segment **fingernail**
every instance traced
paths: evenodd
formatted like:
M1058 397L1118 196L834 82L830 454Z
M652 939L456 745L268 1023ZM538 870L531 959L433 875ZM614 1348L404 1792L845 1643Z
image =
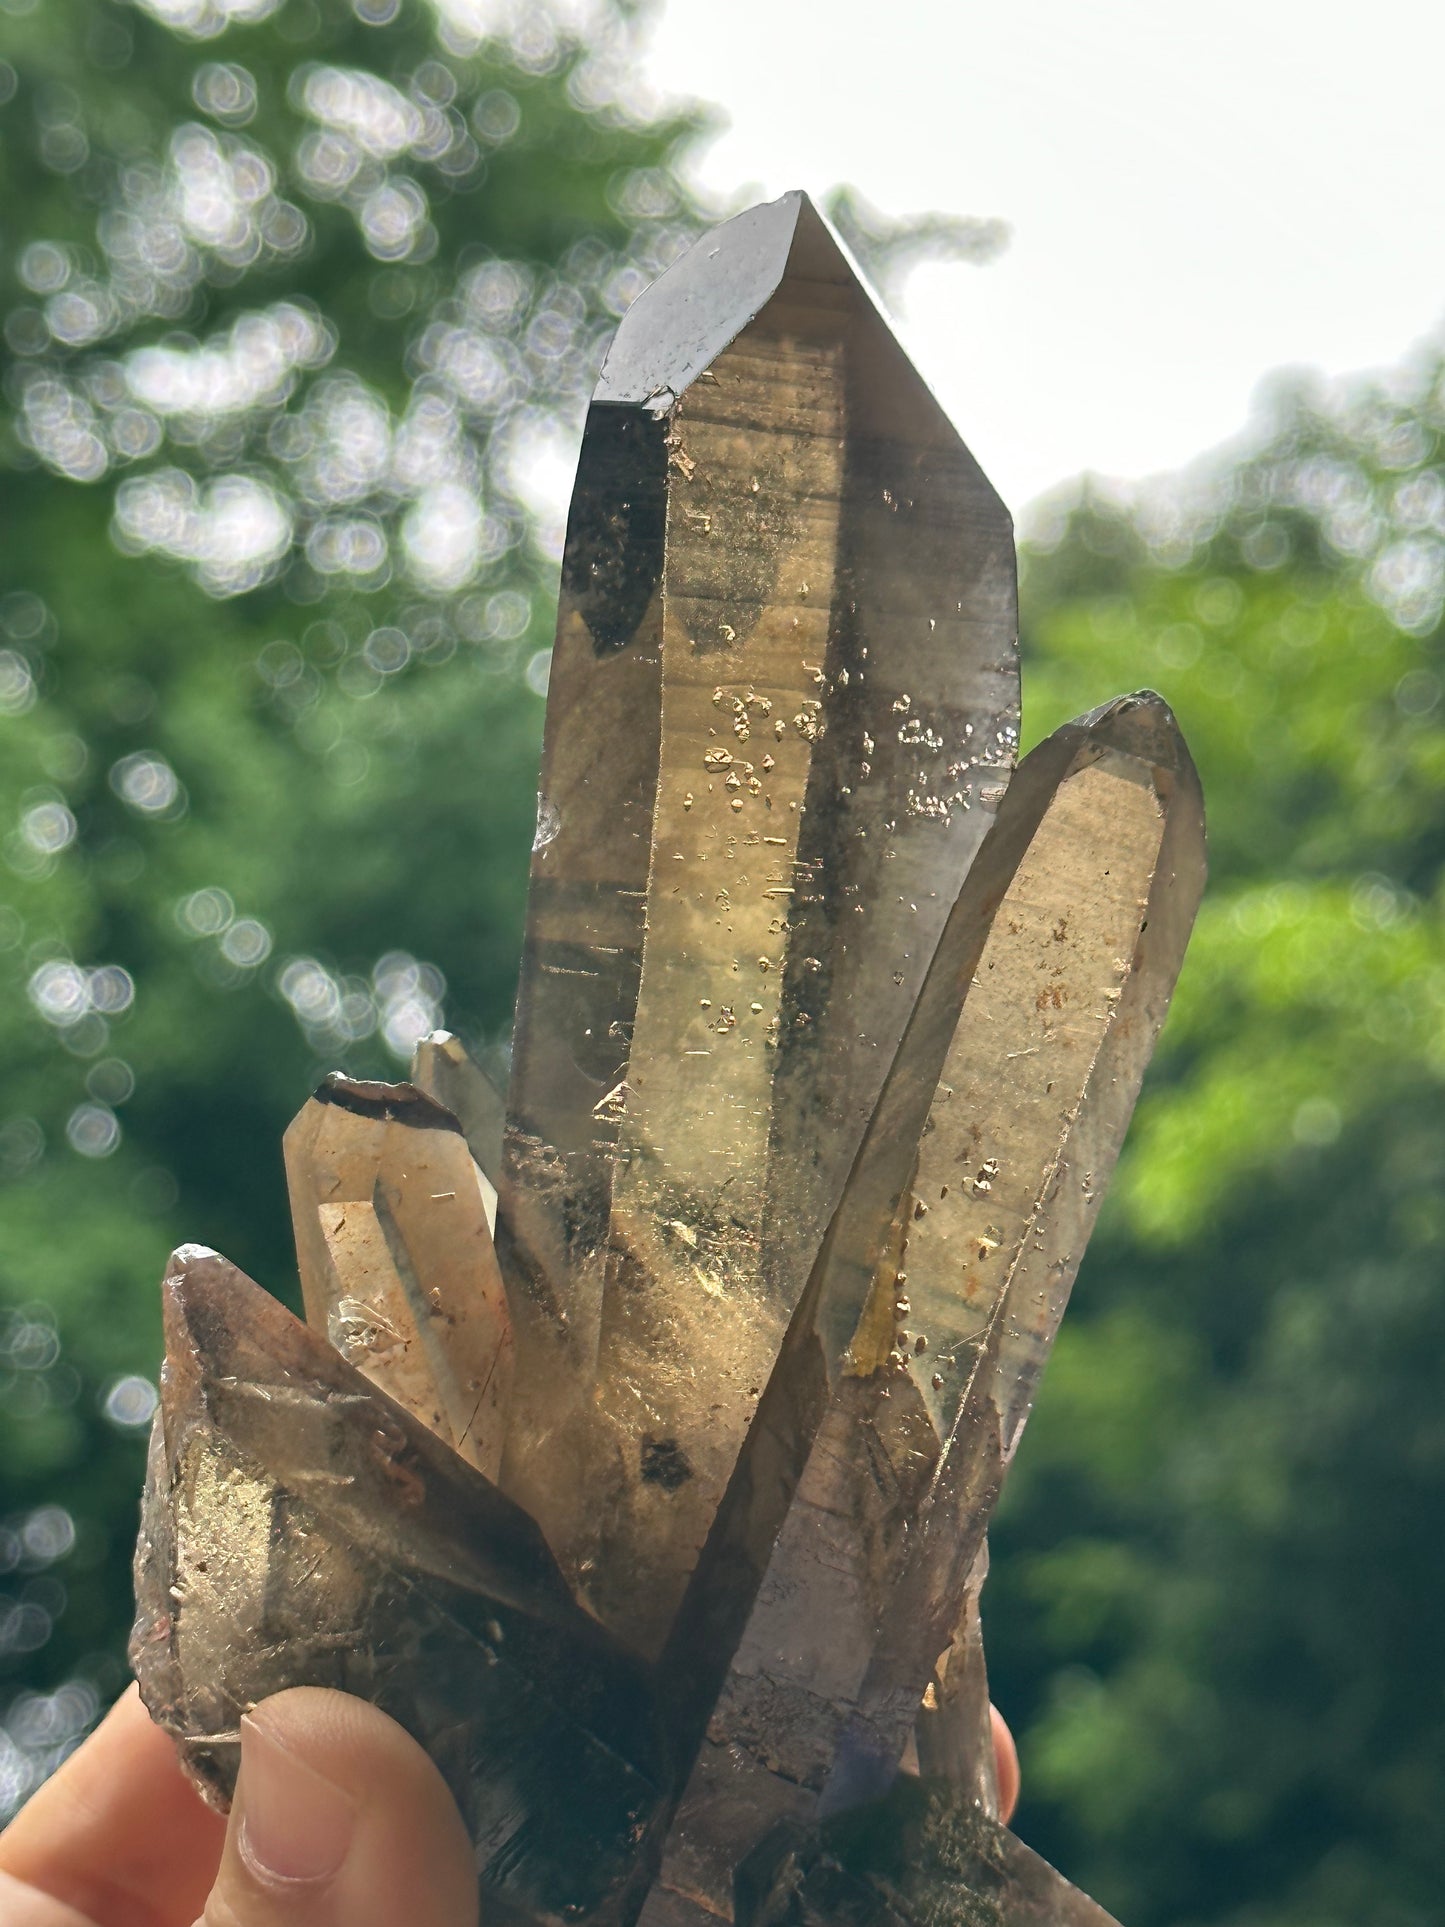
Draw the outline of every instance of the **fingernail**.
M242 1853L252 1872L261 1880L319 1883L336 1874L345 1860L355 1827L356 1807L348 1795L301 1760L257 1718L248 1716L241 1721L242 1763L238 1789L241 1818L239 1840Z

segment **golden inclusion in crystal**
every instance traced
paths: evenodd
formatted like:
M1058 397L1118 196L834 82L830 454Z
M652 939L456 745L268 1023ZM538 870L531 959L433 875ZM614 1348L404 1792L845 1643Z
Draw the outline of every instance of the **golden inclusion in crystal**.
M167 1357L138 1547L135 1664L147 1702L213 1798L230 1792L240 1716L266 1692L310 1682L365 1694L418 1736L449 1781L473 1837L488 1919L625 1926L1109 1927L1104 1914L998 1824L978 1609L989 1516L1033 1398L1170 997L1204 879L1202 800L1177 724L1158 696L1126 696L1054 733L1018 767L1013 555L1007 516L805 199L789 195L707 235L628 311L588 415L564 559L510 1092L504 1104L453 1036L424 1038L403 1086L327 1079L285 1140L307 1325L209 1251L177 1252L165 1284Z

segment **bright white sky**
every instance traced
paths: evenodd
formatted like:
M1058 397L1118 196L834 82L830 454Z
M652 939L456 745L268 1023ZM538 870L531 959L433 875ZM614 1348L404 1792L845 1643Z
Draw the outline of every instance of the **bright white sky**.
M1005 217L1015 230L1010 250L990 267L927 266L911 279L904 332L914 356L1013 508L1083 468L1128 479L1175 467L1240 430L1259 378L1281 364L1310 364L1334 373L1391 363L1445 317L1445 168L1440 145L1445 9L1438 0L889 0L668 0L651 36L650 79L660 91L719 103L732 125L701 159L700 183L728 197L850 183L889 214L936 210Z

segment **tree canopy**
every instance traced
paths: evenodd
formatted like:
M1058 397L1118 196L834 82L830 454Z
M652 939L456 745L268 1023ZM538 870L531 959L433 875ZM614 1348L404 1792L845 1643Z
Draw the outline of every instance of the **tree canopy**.
M1445 1868L1433 1814L1445 1788L1445 1682L1428 1608L1445 1574L1434 1518L1445 1490L1442 1083L1445 1047L1439 626L1445 590L1445 367L1433 348L1384 381L1275 383L1250 441L1128 503L1086 488L1057 499L1025 553L1026 725L1036 735L1108 688L1147 679L1170 694L1200 765L1210 814L1211 885L1154 1071L1005 1506L986 1609L999 1691L1018 1691L1039 1841L1127 1921L1296 1927L1428 1920Z
M156 1278L178 1237L209 1241L283 1294L294 1287L278 1141L284 1121L325 1068L392 1076L442 1014L484 1051L506 1033L525 885L566 451L606 335L631 297L694 230L675 162L698 117L650 118L629 99L627 13L600 7L584 40L530 7L507 19L468 5L241 0L8 0L0 77L0 304L7 351L0 470L0 1062L0 1271L5 1302L0 1428L10 1525L1 1541L0 1673L24 1693L0 1749L0 1804L13 1802L120 1678L135 1500L158 1341Z
M700 218L680 171L700 115L657 113L633 92L630 11L602 4L583 29L469 0L0 0L0 312L6 341L0 487L0 1335L0 1811L9 1811L122 1681L130 1550L159 1342L156 1286L167 1249L186 1237L212 1243L273 1289L293 1294L279 1134L321 1072L396 1075L416 1036L443 1019L483 1054L504 1050L526 872L562 493L583 397L614 319ZM1021 1731L1027 1797L1020 1830L1133 1927L1400 1927L1434 1918L1444 1874L1445 1668L1432 1637L1445 1466L1441 1080L1445 1067L1440 620L1445 599L1445 377L1434 349L1383 380L1277 383L1251 437L1172 482L1125 494L1080 484L1040 507L1024 547L1025 726L1031 740L1118 690L1153 683L1177 707L1210 800L1213 880L1164 1044L1004 1503L985 1603L995 1694ZM886 268L940 237L924 220L889 234L856 194L837 201ZM942 237L975 253L1003 237L970 228Z

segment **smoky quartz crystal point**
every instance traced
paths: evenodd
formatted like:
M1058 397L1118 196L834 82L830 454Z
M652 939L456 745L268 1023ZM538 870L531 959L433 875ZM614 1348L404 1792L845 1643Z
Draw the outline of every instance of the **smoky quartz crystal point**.
M444 1773L473 1835L486 1917L531 1922L1107 1927L1107 1917L1000 1825L978 1609L989 1515L1018 1442L1171 995L1204 879L1203 807L1194 768L1169 708L1151 693L1120 698L1054 733L1019 765L1014 553L1009 517L807 198L793 193L707 233L626 314L588 412L564 555L510 1087L504 1098L448 1032L422 1040L405 1085L328 1078L285 1135L305 1323L211 1251L179 1250L164 1281L166 1357L137 1557L136 1669L146 1701L211 1799L230 1797L242 1714L273 1690L322 1683L367 1696L413 1731Z

